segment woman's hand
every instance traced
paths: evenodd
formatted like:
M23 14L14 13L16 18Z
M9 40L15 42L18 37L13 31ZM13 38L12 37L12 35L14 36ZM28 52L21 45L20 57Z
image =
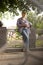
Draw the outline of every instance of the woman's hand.
M26 24L26 27L29 28L30 26L30 24Z

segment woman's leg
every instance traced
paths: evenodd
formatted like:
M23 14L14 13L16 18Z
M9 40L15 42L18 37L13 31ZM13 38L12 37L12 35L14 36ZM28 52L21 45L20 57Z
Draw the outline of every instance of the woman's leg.
M29 50L29 33L28 29L23 29L22 36L23 36L24 46L26 50Z
M28 61L28 57L29 45L29 31L26 29L24 29L22 33L24 43L24 47L25 51L24 54L25 60L23 64L23 65Z

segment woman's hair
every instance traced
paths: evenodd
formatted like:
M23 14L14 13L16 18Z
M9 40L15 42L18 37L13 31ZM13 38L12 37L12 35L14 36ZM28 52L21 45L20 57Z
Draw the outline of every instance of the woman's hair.
M3 24L0 20L0 26L1 28Z
M24 10L23 9L22 14L26 14L26 11Z

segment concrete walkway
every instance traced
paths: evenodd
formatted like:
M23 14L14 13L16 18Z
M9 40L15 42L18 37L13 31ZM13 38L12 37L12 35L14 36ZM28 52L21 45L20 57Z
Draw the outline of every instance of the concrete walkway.
M17 65L21 64L24 60L24 56L23 55L25 54L18 52L20 53L13 53L15 54L11 53L1 53L0 56L0 65Z
M43 51L29 51L27 58L26 60L24 53L25 52L20 52L8 53L0 53L0 65L43 65Z
M29 51L28 55L25 55L25 54L22 49L23 48L8 48L8 49L1 53L0 54L0 65L43 65L43 50L39 50L41 49L38 50L34 50L36 49L29 50ZM17 43L18 43L18 42L17 41ZM21 41L21 43L22 43L22 42ZM16 49L16 50L15 51L15 49ZM19 51L18 52L18 50L19 50ZM21 53L21 51L22 51L22 52Z

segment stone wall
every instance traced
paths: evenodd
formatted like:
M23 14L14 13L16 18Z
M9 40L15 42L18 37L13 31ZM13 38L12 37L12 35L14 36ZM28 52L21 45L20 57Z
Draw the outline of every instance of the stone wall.
M36 36L36 32L35 28L31 27L30 31L31 29L31 32L29 42L29 47L31 48L35 48Z
M1 27L0 30L0 47L2 47L6 42L6 28L5 27Z

